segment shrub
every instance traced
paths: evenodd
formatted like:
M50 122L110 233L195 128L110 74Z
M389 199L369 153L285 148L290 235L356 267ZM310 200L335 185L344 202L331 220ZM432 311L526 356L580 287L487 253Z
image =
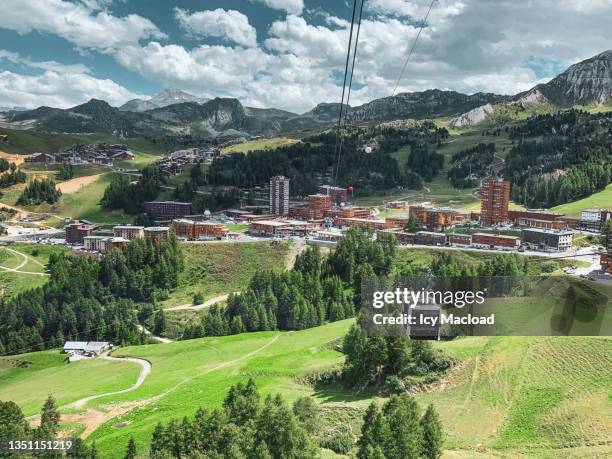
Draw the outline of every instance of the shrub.
M395 375L387 376L385 383L389 391L394 394L399 394L404 392L406 388L404 383L401 378Z
M195 293L193 297L193 305L198 305L204 303L204 297L202 293L200 292L196 293Z
M320 447L331 450L338 454L348 454L354 446L354 442L352 437L347 434L335 434L334 436L322 438L320 441Z

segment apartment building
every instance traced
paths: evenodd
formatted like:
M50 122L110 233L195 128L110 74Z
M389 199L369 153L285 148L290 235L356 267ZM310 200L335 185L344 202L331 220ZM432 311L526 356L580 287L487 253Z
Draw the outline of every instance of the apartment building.
M340 205L344 203L348 202L348 189L340 187L328 185L319 186L319 193L329 196L333 205Z
M115 237L121 237L126 239L131 240L138 237L144 237L144 226L122 225L117 226L113 227L113 233Z
M538 228L524 228L521 233L521 238L523 243L535 245L539 247L561 251L565 251L570 249L572 245L573 235L572 231L565 230L561 231Z
M502 179L490 177L483 181L481 189L481 209L480 222L484 225L494 225L507 222L509 220L508 213L510 193L510 182Z
M166 220L170 220L183 217L192 214L192 204L187 202L167 201L153 201L145 203L145 211L155 219Z
M610 219L612 219L612 210L608 209L588 209L581 212L581 215L579 227L584 230L595 232L600 232L604 224Z
M289 178L282 176L273 176L270 180L269 203L269 212L273 215L288 215L289 211Z
M169 227L165 226L160 226L158 227L148 227L144 228L144 237L151 240L155 242L161 242L167 240L169 235Z
M65 226L65 239L67 244L84 245L84 238L93 234L94 229L94 225L85 223L78 221L73 221Z
M521 241L519 237L492 234L488 233L474 233L472 236L472 245L481 248L494 248L519 249Z

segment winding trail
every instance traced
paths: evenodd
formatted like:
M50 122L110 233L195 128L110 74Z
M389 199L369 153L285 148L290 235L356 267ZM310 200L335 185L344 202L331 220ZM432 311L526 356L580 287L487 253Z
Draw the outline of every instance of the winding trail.
M135 402L127 402L115 405L111 405L110 410L105 412L93 409L88 410L82 414L74 414L62 415L62 420L76 422L85 425L85 429L80 436L84 440L99 427L105 423L136 408L140 408L155 402L175 391L184 384L197 378L217 370L239 363L260 352L275 343L281 335L279 334L272 339L260 347L238 358L221 363L182 380L173 386L153 397ZM124 360L135 361L144 366L136 383L128 389L84 398L66 406L73 408L82 408L90 401L98 398L130 392L140 387L151 370L151 364L147 361L141 359L131 358L122 358L104 357L113 360Z
M22 258L22 260L19 265L14 268L10 268L2 266L0 266L0 270L7 272L13 272L23 274L42 276L48 276L48 274L44 272L40 272L22 271L21 269L30 261L44 268L46 266L37 260L34 259L23 253L5 246L4 249Z
M196 305L190 304L185 304L164 309L165 311L186 310L198 310L203 309L218 303L223 302L227 300L230 294L224 294L210 299L201 304Z
M88 402L99 398L127 393L138 389L144 382L146 378L150 373L152 368L151 363L146 360L137 358L127 357L113 357L106 353L99 357L105 360L126 361L132 362L138 364L142 367L139 375L135 383L131 386L125 389L91 396L80 399L64 407L67 408L82 409Z
M150 331L143 326L139 324L137 326L138 330L142 332L146 335L155 340L163 344L167 344L173 342L173 340L159 336L155 335Z

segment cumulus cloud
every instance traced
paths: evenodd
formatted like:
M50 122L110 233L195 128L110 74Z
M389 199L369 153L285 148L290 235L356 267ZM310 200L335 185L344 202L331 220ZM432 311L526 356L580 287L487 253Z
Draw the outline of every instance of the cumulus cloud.
M301 14L303 10L304 6L304 0L250 0L257 2L262 3L273 9L282 10L288 13L293 14Z
M96 12L84 4L67 2L62 0L47 0L43 2L36 0L3 0L0 18L0 27L10 29L23 34L34 30L56 34L66 39L78 47L108 50L137 43L144 39L151 38L160 39L166 37L150 20L138 15L132 14L122 17L116 17L103 10Z
M231 12L175 12L180 24L192 34L232 39L230 46L204 44L191 48L179 43L172 44L139 38L114 40L123 44L109 51L121 65L153 81L180 88L205 97L225 96L236 97L249 106L282 108L295 112L305 112L318 103L338 101L341 93L340 81L344 66L349 24L346 20L317 9L302 18L303 2L292 0L257 0L289 13L258 32L266 38L257 44L249 20L231 21ZM399 86L399 91L418 91L432 88L449 89L470 93L482 91L513 95L549 78L568 65L596 54L608 48L608 16L611 0L540 0L533 2L510 0L470 0L437 0ZM368 0L369 10L363 19L351 101L354 105L390 95L430 0ZM199 13L215 13L216 21ZM49 0L49 4L66 3L59 0ZM99 16L88 10L90 20ZM24 26L41 31L30 23ZM0 26L8 20L0 16ZM104 36L102 42L111 40Z
M191 13L177 7L174 9L175 17L182 29L195 36L206 37L218 37L244 46L251 47L256 46L256 29L250 25L247 16L235 10L225 10L220 8L213 10L209 10Z
M72 73L63 73L52 71L46 71L41 75L35 76L19 74L4 70L0 75L0 98L5 106L22 106L28 108L33 108L44 105L60 108L68 108L85 102L92 98L102 99L114 106L118 106L131 99L139 96L109 79L98 79L86 74Z

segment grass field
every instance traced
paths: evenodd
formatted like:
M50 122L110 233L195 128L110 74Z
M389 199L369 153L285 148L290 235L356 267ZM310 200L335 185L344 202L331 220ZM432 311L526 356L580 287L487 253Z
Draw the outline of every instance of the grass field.
M114 164L115 167L124 168L135 168L140 169L158 160L161 156L157 153L150 153L136 149L131 150L135 156L133 160L123 161L116 161Z
M7 129L1 128L1 132L9 136L8 141L4 142L0 145L0 150L10 153L30 154L36 152L56 152L76 144L86 144L99 142L116 143L124 143L131 147L134 151L148 152L154 154L161 154L165 152L161 146L142 139L121 139L104 133L82 134L48 133L30 130L23 130Z
M61 354L59 350L53 350L7 357L0 357L0 400L12 400L19 404L26 416L38 413L47 396L51 394L55 397L59 405L67 404L85 396L103 393L127 387L135 381L140 370L140 366L127 362L115 362L100 359L67 363L65 354Z
M55 245L45 245L21 243L15 243L7 247L0 247L0 266L14 269L21 265L25 260L26 263L18 270L33 273L41 273L45 272L45 267L52 253L59 253L67 251L66 247ZM0 269L0 291L4 297L9 297L22 292L44 285L47 281L49 277L15 272L8 272ZM20 255L8 250L9 248L22 254Z
M562 213L570 216L579 217L582 210L585 210L591 208L608 208L612 207L612 183L605 188L605 189L586 198L557 206L551 209L552 211Z
M439 346L463 361L445 381L446 386L416 397L424 403L433 403L440 412L448 433L446 447L451 449L493 452L499 450L513 458L519 452L531 457L573 457L571 449L590 445L596 447L582 457L594 457L597 451L603 458L612 451L612 428L609 417L612 413L610 404L612 368L611 351L612 341L608 338L499 338L462 338Z
M255 379L262 395L279 392L291 400L303 395L313 394L313 388L297 383L298 376L318 371L341 362L341 354L328 348L326 344L343 335L351 321L342 321L314 329L292 333L266 332L186 341L163 345L138 346L121 349L121 353L145 358L151 362L154 370L141 387L136 391L106 400L100 398L99 403L142 401L163 394L163 396L104 425L91 436L103 458L121 457L130 434L134 436L142 452L148 442L155 423L164 422L173 417L192 416L199 406L211 408L220 405L230 385L251 377ZM120 422L127 425L120 429L114 427Z
M53 205L43 204L32 209L40 213L47 213L54 214L62 218L55 218L48 221L51 226L63 226L63 218L68 217L73 218L90 220L96 223L120 223L131 222L132 218L127 216L121 211L115 210L111 211L103 209L100 204L104 191L111 181L114 173L106 173L94 182L83 187L75 193L65 193L61 196L59 201Z
M421 408L432 402L440 413L446 434L444 458L505 457L552 458L565 457L608 457L612 452L611 398L612 394L612 339L606 338L467 337L434 344L456 359L456 366L442 380L415 394ZM121 458L130 435L134 436L140 453L145 454L155 423L194 415L198 407L219 407L231 384L253 377L263 395L279 392L291 400L303 395L314 395L321 404L323 432L359 433L363 412L372 399L368 394L350 393L339 388L316 390L305 382L304 376L341 364L343 356L327 345L344 335L351 321L343 321L300 332L266 332L191 340L162 345L133 346L121 349L116 353L144 358L152 362L152 372L139 389L125 394L101 398L89 403L90 410L102 411L121 406L134 408L99 427L87 441L95 444L103 458ZM35 412L50 391L64 403L89 394L130 386L136 378L128 364L104 369L100 361L66 365L59 362L60 355L51 351L19 357L33 364L23 369L8 358L0 359L0 398L16 400L29 413ZM72 384L85 368L88 372L86 384ZM108 373L117 379L110 383Z
M268 149L275 149L279 147L299 142L298 140L285 137L275 137L273 138L266 138L253 140L226 147L221 150L221 154L226 154L231 152L240 153L246 153L250 151Z
M187 244L183 245L183 251L185 255L185 269L181 276L178 287L164 303L170 306L191 303L195 293L202 293L206 299L222 294L238 291L246 287L252 276L258 271L274 269L279 270L285 267L289 251L290 243L253 242L251 243L225 243Z

